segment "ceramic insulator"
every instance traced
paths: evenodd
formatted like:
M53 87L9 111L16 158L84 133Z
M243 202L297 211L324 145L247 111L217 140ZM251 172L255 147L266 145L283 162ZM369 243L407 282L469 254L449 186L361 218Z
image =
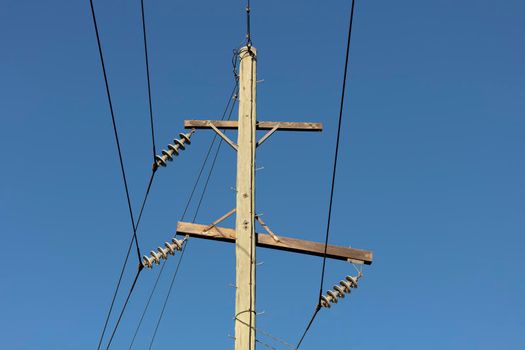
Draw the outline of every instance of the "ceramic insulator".
M352 288L357 288L359 279L361 277L360 273L357 277L350 276L346 276L344 280L340 281L338 285L333 286L333 289L327 291L326 295L322 295L321 298L320 303L322 307L330 308L332 303L333 304L337 303L339 298L344 298L346 294L350 294Z
M156 251L151 251L149 256L143 256L142 262L142 266L145 267L152 268L154 264L160 264L161 259L167 260L168 255L174 255L175 251L181 251L184 240L178 240L173 238L171 243L165 241L165 248L158 247Z
M186 134L182 133L179 133L180 139L174 139L174 144L170 144L167 146L168 150L162 150L162 155L155 155L155 161L154 168L162 167L166 167L168 161L172 161L174 156L178 156L180 150L185 150L185 144L189 145L191 143L190 139L195 131L195 128Z

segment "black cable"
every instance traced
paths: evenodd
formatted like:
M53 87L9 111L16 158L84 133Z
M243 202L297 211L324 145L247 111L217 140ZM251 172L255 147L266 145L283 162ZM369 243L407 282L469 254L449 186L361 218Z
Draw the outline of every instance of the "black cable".
M132 245L134 241L136 246L138 259L140 261L141 254L137 237L137 227L134 219L129 192L125 171L121 149L118 134L113 106L109 86L103 55L103 54L94 7L93 1L90 0L90 5L94 28L96 36L98 48L103 74L105 85L106 93L110 110L111 117L116 144L120 163L121 173L123 180L131 222L132 224L133 234L121 271L112 299L100 338L97 349L100 349L101 344L107 328L108 324L121 283L123 276L129 257ZM144 200L143 206L144 208L145 201Z
M101 344L106 331L107 327L114 305L121 283L125 269L126 268L130 253L134 241L134 237L132 236L130 243L128 247L124 262L122 266L121 270L115 290L113 294L112 300L110 306L99 341L97 349L100 349ZM147 188L141 207L137 221L136 228L138 229L144 208L152 185L154 177L155 172L153 172L149 180Z
M120 274L114 293L112 299L104 325L103 329L101 333L97 349L98 350L100 349L102 341L106 331L107 327L114 305L123 276L129 257L131 249L133 245L134 240L132 236L126 255Z
M191 202L208 160L217 137L216 133L210 145L207 152L189 197L187 201L180 220L183 221L189 208ZM161 276L164 270L165 264L164 260L147 302L133 336L129 349L131 349L142 323L156 289ZM234 96L236 95L238 87L238 82L237 80L229 96L227 104L221 118L223 121L232 101L234 101L229 113L228 120L230 120L236 98ZM195 220L203 199L203 194L205 193L217 157L218 151L222 143L222 139L221 142L214 157L203 191L199 200L195 215L193 219L193 223ZM172 280L172 285L173 283L174 277Z
M154 163L155 164L156 149L152 107L151 86L150 81L149 62L147 44L146 27L144 9L144 0L141 0L141 6L142 24L144 44L145 59L147 78L148 97L149 105L150 125L151 129L152 147ZM101 337L99 341L98 348L100 347L114 304L128 260L129 254L130 254L131 244L127 252L126 256L112 300ZM147 199L153 182L156 171L154 167L147 186L146 192L140 209L136 224L134 225L133 232L133 237L131 243L136 240L138 249L138 242L136 239L136 235ZM97 40L99 43L99 47L104 73L105 76L105 71L98 33L98 29L96 23L92 1L91 2L91 6L94 19L95 29L97 33ZM118 323L113 331L116 332L118 325ZM141 256L139 250L139 262ZM109 89L107 89L108 95L109 97ZM127 183L126 185L126 192L127 190ZM129 195L128 197L128 204L129 202ZM131 289L129 296L132 291Z
M108 350L110 346L121 320L129 301L139 276L142 270L143 269L138 269L135 277L131 287L128 293L128 295L123 306L114 329L109 340L107 345L106 350Z
M206 164L211 153L213 147L217 139L218 135L215 133L207 152L195 183L180 220L183 221L186 214L195 191L198 183L199 182ZM224 119L232 101L233 101L228 118L229 121L233 108L237 100L236 96L238 88L238 81L236 81L232 90L229 96L227 104L223 112L220 120L224 120ZM213 164L208 175L208 180L210 175L213 168ZM196 210L196 213L198 213L200 205L200 200L199 205ZM222 138L219 144L219 149L222 142ZM202 193L206 190L205 186ZM202 201L202 194L200 199Z
M311 326L318 313L320 310L320 306L318 305L315 309L314 313L311 318L306 327L304 332L299 341L296 347L296 350L298 350L303 341Z
M172 278L168 292L165 298L162 310L157 322L155 330L150 343L150 350L153 344L160 324L162 320L165 308L171 294L171 290L178 273L183 254L186 249L188 243L186 242L183 248L182 254ZM213 161L208 174L207 179L199 200L199 203L194 216L192 222L195 222L202 202L206 192L210 178L213 172L214 168L221 146L223 142L223 139L220 139ZM235 102L231 107L228 118L229 121L235 105ZM223 114L221 120L223 120L225 114Z
M161 267L154 284L152 291L149 296L144 310L142 314L137 327L136 328L131 342L129 348L131 350L139 330L145 316L146 312L148 309L152 299L154 292L155 291L163 271L166 265L166 261L164 260Z
M144 11L144 1L142 0L141 1L142 25L143 29L145 57L147 77L150 121L153 153L153 157L155 160L156 151L154 129L152 107L152 103L150 83L149 65L147 43L145 20ZM124 262L112 300L101 337L99 341L98 348L100 347L114 304L121 282L125 268L127 265L128 258L130 253L131 245L130 245ZM133 225L133 235L131 243L136 239L136 234L151 187L154 177L155 171L153 171L148 184L145 196L143 200L137 221L137 223ZM97 35L97 41L99 45L99 51L103 68L104 76L106 78L105 68L101 48L93 5L91 0L91 6L95 28ZM113 125L115 125L111 100L106 79L106 89L108 94L108 98L110 102L110 107L113 120ZM120 153L120 146L118 140L118 136L115 131L117 142L117 146ZM127 183L124 179L126 189L126 193L128 193L127 187ZM128 206L129 204L129 194L128 196ZM131 217L133 216L130 208ZM140 250L139 253L139 262L140 260ZM137 243L137 250L138 248L138 240Z
M341 94L339 114L337 134L332 176L330 196L328 214L324 253L323 258L322 270L319 295L319 302L322 295L326 263L326 256L329 237L331 220L331 215L332 209L336 175L341 129L344 103L346 86L347 75L349 56L349 52L351 40L352 27L353 21L355 0L352 0L350 15L348 34L347 41L345 60L343 79L342 90Z
M141 220L141 219L145 205L149 195L150 191L156 172L154 171L152 171L147 187L141 207L139 213L136 224L136 229L137 231Z
M195 222L196 220L197 215L199 211L204 197L204 193L206 192L217 158L223 142L223 140L221 139L216 150L212 163L210 167L210 170L206 179L205 183L203 187L203 190L199 199L194 216L192 222Z
M128 260L133 241L133 236L128 248L125 260L122 267L117 286L114 293L109 311L105 322L104 329L100 338L98 346L98 349L100 349L101 344L114 304L123 276ZM142 268L139 268L137 274L129 292L125 303L121 311L118 321L115 326L107 348L109 348L112 339L118 328L121 318L126 307L128 301L135 286L136 281L140 272L141 272ZM150 192L151 187L154 179L155 171L153 171L150 177L146 191L137 220L136 227L138 229L145 205Z
M335 153L334 157L330 196L325 241L322 267L318 301L315 311L306 328L297 346L297 350L303 341L318 313L321 308L321 300L323 288L326 264L326 256L330 230L332 208L335 185L339 147L340 135L341 131L343 111L345 95L349 56L349 52L351 41L352 28L355 4L355 0L352 0L350 14L345 59L342 89L340 103L338 123L336 142Z
M215 165L218 157L219 152L223 143L223 140L221 139L216 150L207 178L204 185L202 193L197 206L196 209L195 214L193 218L193 222L195 222L197 215L199 211L205 194L212 174ZM227 120L230 120L234 107L235 103L231 107ZM217 135L216 133L214 136L214 140L216 139ZM221 120L225 119L224 118L224 113L223 116ZM238 86L236 83L236 87Z
M149 64L147 43L146 26L144 8L144 0L141 0L141 7L142 23L143 35L144 49L145 59L147 78L148 97L149 103L149 108L150 122L152 142L153 160L155 165L156 148L155 141L154 127L152 105L151 87L150 80L150 75Z
M105 85L107 97L109 105L115 139L117 147L120 164L121 172L124 184L127 201L133 232L133 239L135 240L137 252L138 260L141 261L141 255L138 241L136 233L136 229L127 182L121 149L118 134L114 112L110 91L103 55L97 23L96 18L93 2L93 0L90 0L91 9L93 22L97 40L98 47Z
M187 244L186 240L183 248L172 279L170 285L167 295L164 301L162 309L153 334L151 341L150 340L149 350L151 350L160 324L170 295L177 275L186 250Z

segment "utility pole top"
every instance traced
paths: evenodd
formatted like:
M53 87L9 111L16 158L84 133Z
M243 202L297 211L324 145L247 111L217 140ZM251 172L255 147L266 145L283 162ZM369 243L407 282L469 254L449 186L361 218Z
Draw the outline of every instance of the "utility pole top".
M306 122L278 122L258 121L256 115L256 87L257 49L249 44L238 51L240 63L239 70L239 108L237 121L211 120L184 120L184 127L188 129L213 129L237 154L236 207L209 225L185 222L177 222L177 233L188 237L201 238L233 243L236 245L236 295L235 318L235 350L254 350L256 341L256 288L256 248L259 247L348 261L357 264L372 264L373 255L370 251L330 245L293 238L283 237L274 233L256 212L254 199L255 191L255 168L256 150L277 131L287 131L318 132L323 130L322 123ZM319 306L328 307L356 287L358 277L354 281L353 277L349 277L333 290L328 291L328 296L321 300ZM235 213L236 219L235 229L225 228L216 225ZM224 134L224 130L237 130L237 143ZM257 221L267 234L256 233L255 227ZM267 130L266 134L257 141L256 130Z
M238 102L238 120L184 120L184 128L193 130L187 134L181 134L181 140L177 140L156 158L156 167L163 166L185 148L185 144L190 144L190 138L194 129L211 129L227 143L237 154L236 207L210 224L205 225L196 223L177 222L177 234L192 237L234 243L236 247L235 315L234 319L235 335L235 350L255 350L256 337L256 252L258 247L346 261L356 264L370 265L373 260L373 252L365 250L331 245L288 237L275 234L256 212L255 193L255 180L256 150L277 131L322 132L323 124L313 122L274 122L257 120L257 50L248 42L246 46L239 49ZM356 288L358 280L362 275L360 271L356 277L347 276L324 295L320 294L320 298L316 313L322 307L328 308ZM151 268L181 248L183 242L173 239L172 243L166 242L164 248L160 247L143 258L141 266ZM235 229L221 227L217 225L235 213ZM237 130L237 142L225 134L225 130ZM267 234L255 233L256 221ZM256 130L267 131L259 140L256 134Z

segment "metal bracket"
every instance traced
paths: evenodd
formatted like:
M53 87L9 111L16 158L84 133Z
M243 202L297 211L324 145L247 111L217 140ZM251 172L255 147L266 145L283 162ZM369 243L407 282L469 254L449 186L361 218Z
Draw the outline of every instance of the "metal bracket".
M258 147L265 141L279 128L280 124L278 122L274 127L267 132L256 144L256 147Z
M222 132L212 123L210 122L209 124L212 129L225 141L236 151L238 151L238 145L229 138Z

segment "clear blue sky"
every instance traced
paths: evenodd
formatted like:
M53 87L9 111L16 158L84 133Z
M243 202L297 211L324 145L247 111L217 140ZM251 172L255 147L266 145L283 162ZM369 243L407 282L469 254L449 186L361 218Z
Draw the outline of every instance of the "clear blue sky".
M525 3L521 1L357 1L349 80L333 216L331 243L374 250L376 262L366 270L359 290L330 310L322 310L302 349L524 349L525 318L524 281L525 137L525 67ZM0 1L0 162L0 231L3 267L0 271L0 347L15 349L95 349L131 232L88 1ZM349 1L253 0L253 39L259 55L258 115L260 120L321 121L326 125L323 134L275 134L258 154L257 209L277 234L323 241L336 128ZM177 1L147 0L146 4L157 144L165 147L182 129L182 119L219 117L232 86L231 52L242 41L244 32L243 1ZM234 303L234 247L220 242L191 241L154 348L193 349L232 349ZM96 8L134 208L138 208L150 170L151 160L145 73L138 0L96 1ZM316 303L321 259L260 249L259 253L257 309L265 312L257 319L260 328L295 344ZM212 135L210 130L196 133L191 147L157 176L139 233L144 252L171 238ZM235 157L225 146L197 221L208 224L234 206ZM158 269L143 273L112 348L125 350ZM172 258L134 348L145 349L177 259ZM354 270L350 264L328 261L326 288ZM126 288L133 271L127 270Z

